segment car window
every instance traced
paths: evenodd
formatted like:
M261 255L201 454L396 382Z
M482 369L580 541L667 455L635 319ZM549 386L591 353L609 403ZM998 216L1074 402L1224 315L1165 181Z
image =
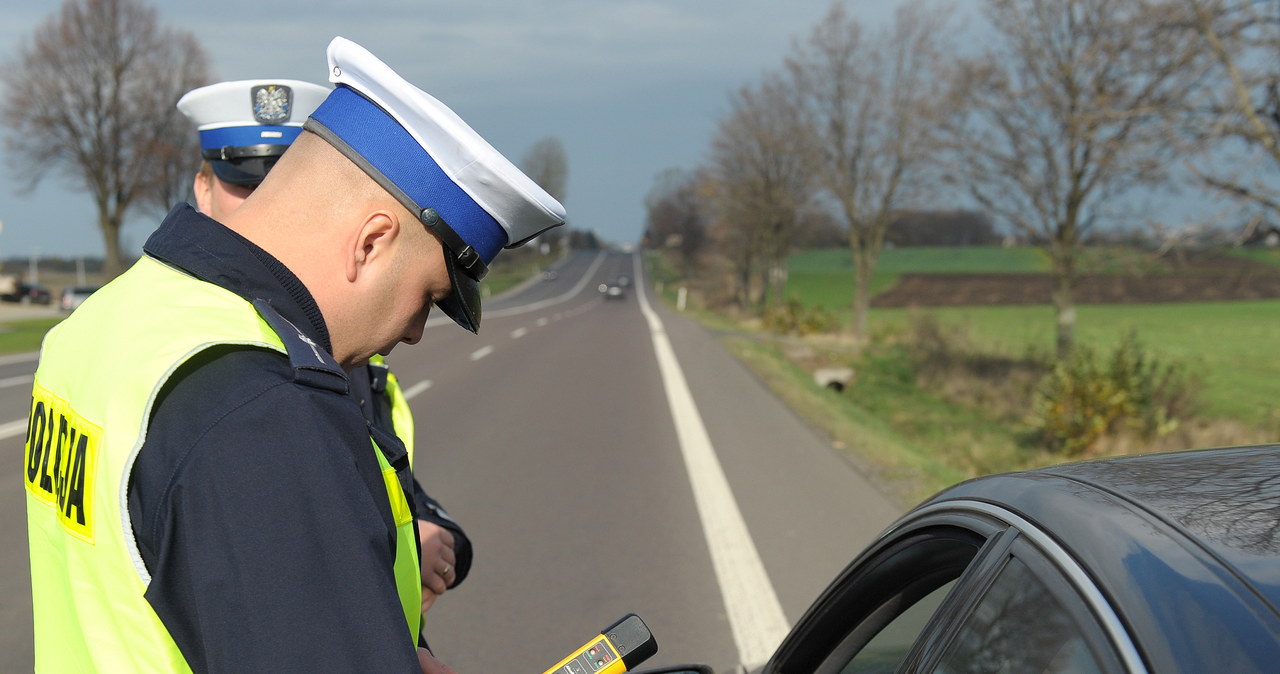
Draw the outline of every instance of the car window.
M913 652L921 634L931 631L926 627L941 609L946 612L951 589L988 542L984 534L951 523L908 528L868 550L843 571L803 616L764 671L769 672L809 672L817 674L893 671Z
M1049 588L1017 557L1011 557L972 612L967 616L933 672L940 674L1048 674L1074 672L1085 673L1110 671L1092 655L1087 634L1095 626L1080 620L1080 613L1068 610Z
M951 581L933 591L898 615L868 642L840 672L840 674L892 674L908 655L913 645L940 604L955 583Z

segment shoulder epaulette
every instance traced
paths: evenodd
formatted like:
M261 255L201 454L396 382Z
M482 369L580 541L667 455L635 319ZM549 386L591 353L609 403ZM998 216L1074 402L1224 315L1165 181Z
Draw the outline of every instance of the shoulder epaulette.
M253 304L258 313L270 324L285 346L294 374L294 381L300 384L347 394L349 388L349 381L346 374L331 355L317 344L315 340L305 334L281 315L266 300L256 299Z

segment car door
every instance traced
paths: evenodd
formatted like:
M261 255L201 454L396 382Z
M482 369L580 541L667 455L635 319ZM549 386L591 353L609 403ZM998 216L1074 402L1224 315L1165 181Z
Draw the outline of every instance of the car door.
M808 611L762 671L781 673L855 674L905 672L971 673L1106 672L1145 671L1140 658L1100 593L1049 536L1011 514L983 503L975 510L953 504L926 509L881 538L847 568Z

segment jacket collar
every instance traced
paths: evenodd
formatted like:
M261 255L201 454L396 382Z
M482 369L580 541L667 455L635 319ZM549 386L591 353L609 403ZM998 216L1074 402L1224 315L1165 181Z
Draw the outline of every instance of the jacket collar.
M332 352L330 337L322 314L312 295L299 279L281 262L247 239L184 203L174 207L144 245L143 250L147 255L205 281L219 286L249 301L262 300L268 303L283 317L313 338L328 352Z

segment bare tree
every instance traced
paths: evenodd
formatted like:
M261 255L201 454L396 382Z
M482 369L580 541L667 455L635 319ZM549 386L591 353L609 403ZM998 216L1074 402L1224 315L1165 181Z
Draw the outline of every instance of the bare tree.
M1275 183L1276 168L1280 168L1280 38L1280 6L1273 0L1180 0L1171 5L1167 20L1169 31L1188 30L1200 39L1190 47L1207 52L1213 64L1214 77L1184 107L1183 129L1202 153L1197 156L1230 154L1232 161L1192 162L1189 168L1207 187L1272 216L1280 215L1280 190ZM1257 216L1248 222L1257 225Z
M565 200L569 169L567 155L561 142L556 137L546 137L534 144L525 156L522 163L525 173L549 194L561 202Z
M810 156L811 148L809 137L801 131L805 125L795 104L796 95L788 82L779 76L768 76L759 87L745 87L732 96L730 116L721 121L713 141L708 171L709 187L720 228L721 249L732 261L737 279L738 304L746 310L754 304L761 310L781 297L785 284L785 262L814 195ZM760 277L759 302L753 302L752 291L757 273Z
M209 80L206 55L190 32L160 26L155 10L137 0L67 0L58 12L39 25L21 47L19 62L5 68L3 76L8 93L3 105L4 123L10 127L7 152L14 171L30 177L29 189L51 171L61 172L79 183L94 199L105 247L105 272L112 276L121 272L120 229L130 208L139 203L158 201L180 161L189 180L190 154L165 151L169 143L185 141L192 133L175 105L182 93Z
M1134 187L1158 185L1166 181L1175 146L1167 139L1166 116L1197 81L1198 59L1185 34L1161 30L1157 19L1168 3L1144 0L987 0L987 15L997 38L983 58L969 65L967 76L956 82L966 109L972 111L958 135L968 157L962 177L978 202L1032 239L1046 242L1057 285L1054 294L1057 354L1064 357L1073 347L1076 321L1073 291L1077 276L1077 260L1085 237L1094 226L1119 212L1121 197Z
M811 121L815 144L823 148L815 169L818 178L848 230L848 242L854 262L854 335L861 339L867 334L870 282L884 244L885 233L899 210L922 206L933 156L938 148L941 72L948 55L948 9L935 3L911 2L898 9L892 27L871 31L847 14L842 4L835 4L806 41L796 43L786 63Z
M156 169L151 177L151 187L144 190L140 205L162 215L178 203L193 200L192 187L193 178L202 163L200 139L195 125L183 115L163 120L172 127L159 132L151 139L148 153L157 161ZM177 35L178 41L191 41L189 46L179 48L183 52L193 50L198 52L202 49L191 34ZM194 72L189 77L203 84L212 79ZM199 71L205 71L202 64Z
M709 218L700 194L704 178L700 172L690 172L677 169L669 169L659 174L645 201L647 216L646 236L651 247L672 249L678 253L683 272L686 276L693 273L706 239Z
M560 141L554 137L546 137L535 143L525 155L521 163L525 173L549 194L561 202L565 200L568 177L568 162L566 153ZM564 227L541 233L537 239L544 247L555 248L570 242Z

